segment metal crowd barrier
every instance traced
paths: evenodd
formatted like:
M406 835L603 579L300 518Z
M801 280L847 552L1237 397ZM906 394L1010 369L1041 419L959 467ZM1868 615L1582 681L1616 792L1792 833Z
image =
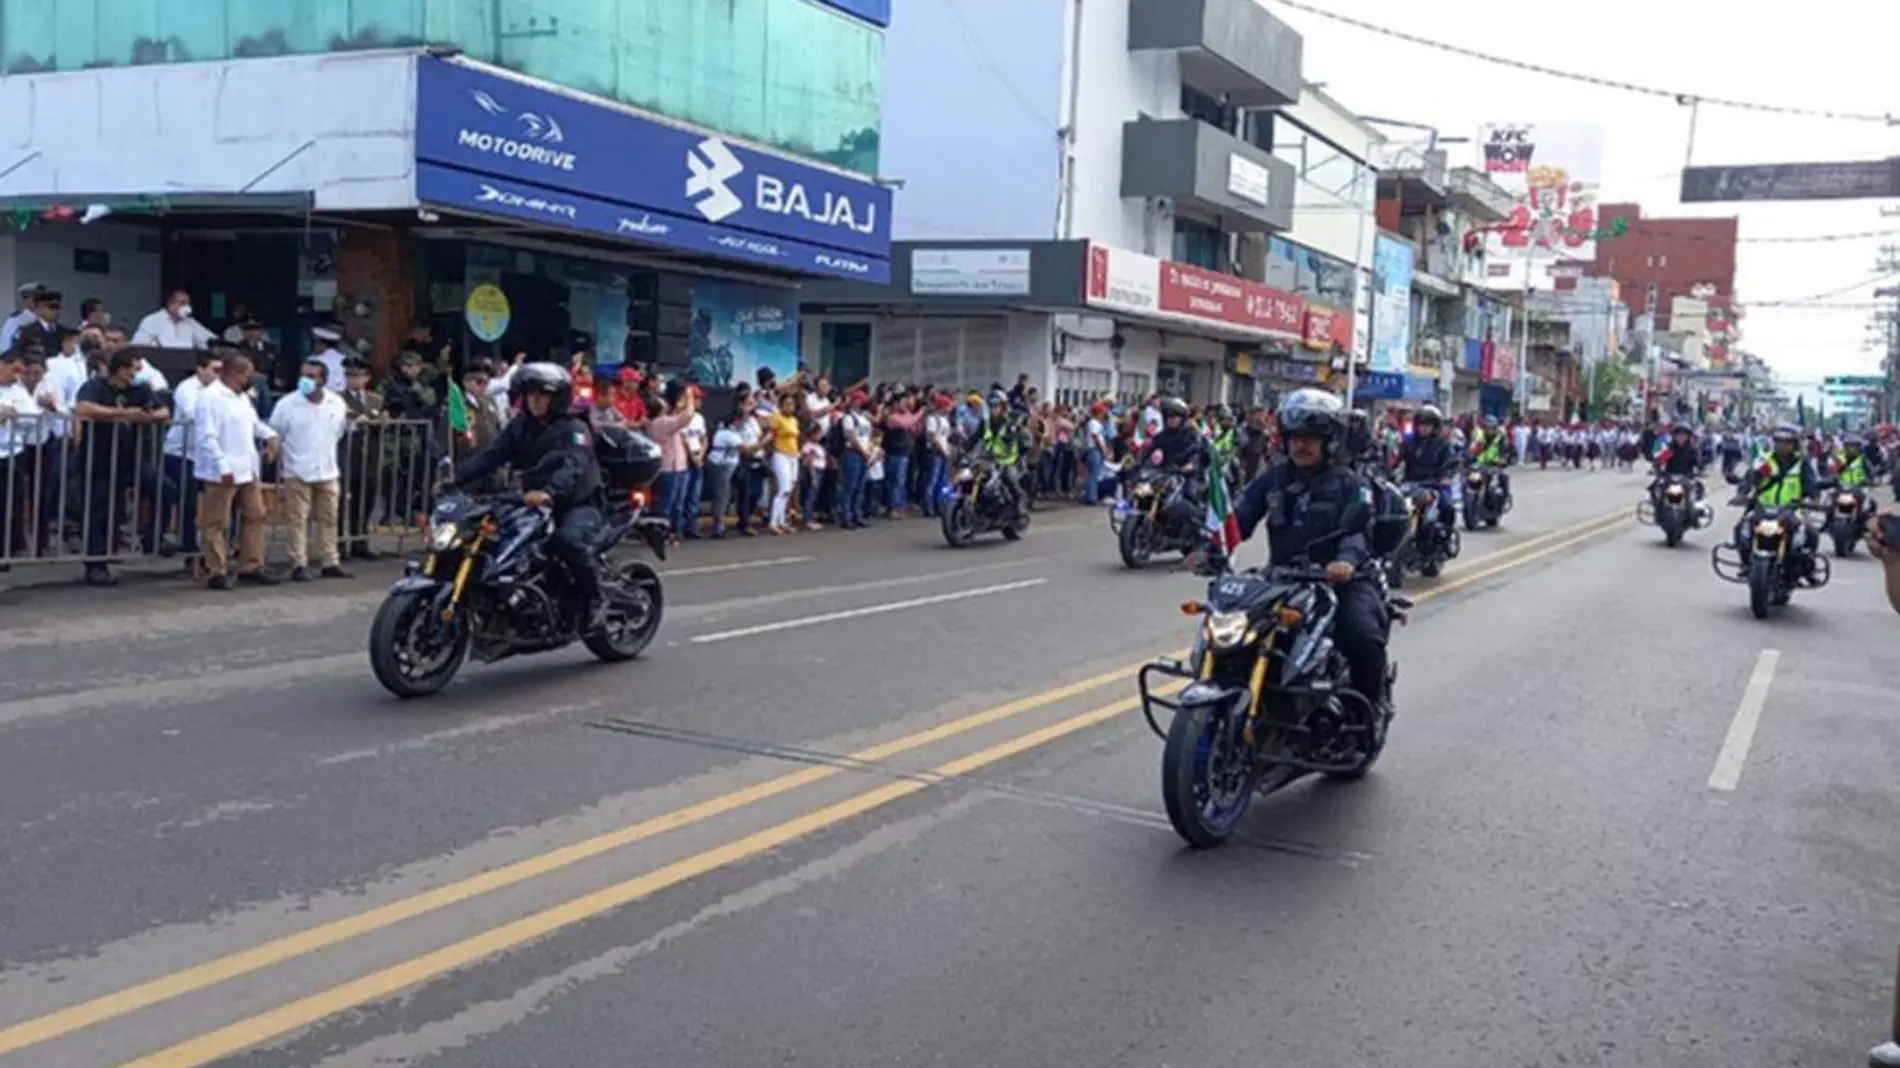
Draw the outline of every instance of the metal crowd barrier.
M187 420L147 423L89 420L52 414L0 415L0 565L117 563L155 557L188 557L198 554L196 514L200 487L191 462L193 428ZM430 421L370 417L355 419L338 452L341 493L338 524L340 550L371 549L371 539L395 538L397 552L422 531L433 503L437 464L442 457L442 438ZM261 479L267 506L267 553L285 542L279 463L265 461Z

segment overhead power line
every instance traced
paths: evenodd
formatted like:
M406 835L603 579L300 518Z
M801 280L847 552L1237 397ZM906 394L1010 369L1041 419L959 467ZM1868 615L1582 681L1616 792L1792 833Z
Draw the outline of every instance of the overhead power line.
M1777 105L1715 97L1644 85L1546 66L1434 40L1346 15L1297 0L1271 0L1288 8L1393 39L1494 65L1607 89L1671 100L1685 106L1693 104L1715 106L1761 113L1837 121L1893 125L1897 122L1893 115Z

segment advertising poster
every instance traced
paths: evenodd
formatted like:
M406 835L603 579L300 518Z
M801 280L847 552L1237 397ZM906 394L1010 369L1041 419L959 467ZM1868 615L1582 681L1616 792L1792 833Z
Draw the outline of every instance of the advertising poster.
M1487 238L1487 286L1523 289L1534 263L1546 264L1555 259L1588 260L1595 259L1603 154L1603 128L1579 124L1519 124L1484 125L1479 131L1479 168L1514 199L1511 216Z
M484 283L474 287L467 296L464 309L465 320L472 334L481 341L492 343L504 336L511 321L511 305L506 295L497 285Z
M1408 366L1411 335L1411 293L1415 251L1409 243L1382 235L1376 238L1373 269L1373 304L1370 366L1373 371L1403 373Z
M728 281L698 280L692 284L693 319L689 339L689 373L696 382L709 388L727 387L742 381L755 382L758 368L768 367L782 380L796 373L798 361L797 302L795 290L763 287Z

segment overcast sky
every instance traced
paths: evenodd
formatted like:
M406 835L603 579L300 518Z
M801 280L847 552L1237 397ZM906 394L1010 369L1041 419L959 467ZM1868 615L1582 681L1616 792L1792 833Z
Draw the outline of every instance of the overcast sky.
M1900 3L1893 0L1808 0L1798 5L1717 4L1708 0L1600 0L1587 4L1548 6L1515 0L1307 0L1311 4L1395 29L1517 60L1671 90L1773 104L1900 115ZM1604 201L1639 201L1646 216L1739 216L1742 239L1736 293L1745 308L1760 301L1798 299L1848 286L1872 275L1880 238L1809 245L1747 244L1751 238L1900 229L1900 218L1881 218L1880 201L1753 205L1678 205L1679 174L1688 146L1689 110L1672 102L1509 69L1385 38L1269 1L1267 7L1305 36L1305 76L1360 114L1435 124L1446 136L1475 137L1479 124L1503 122L1593 122L1605 126ZM1806 119L1703 106L1697 124L1693 159L1700 164L1879 158L1900 154L1900 127ZM1791 386L1825 374L1878 371L1879 354L1866 346L1867 311L1750 308L1744 320L1742 346L1766 358ZM1831 300L1871 302L1872 282ZM1470 146L1455 146L1453 162L1471 163Z

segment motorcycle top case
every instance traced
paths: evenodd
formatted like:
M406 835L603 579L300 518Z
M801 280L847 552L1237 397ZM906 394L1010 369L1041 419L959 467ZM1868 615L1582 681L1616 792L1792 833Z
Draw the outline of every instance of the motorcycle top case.
M661 467L661 448L644 434L621 427L599 427L595 434L595 451L604 482L610 491L623 493L648 486L656 479Z
M1368 531L1368 540L1374 553L1382 557L1396 552L1404 542L1410 528L1410 504L1399 487L1384 479L1369 479L1371 518Z

